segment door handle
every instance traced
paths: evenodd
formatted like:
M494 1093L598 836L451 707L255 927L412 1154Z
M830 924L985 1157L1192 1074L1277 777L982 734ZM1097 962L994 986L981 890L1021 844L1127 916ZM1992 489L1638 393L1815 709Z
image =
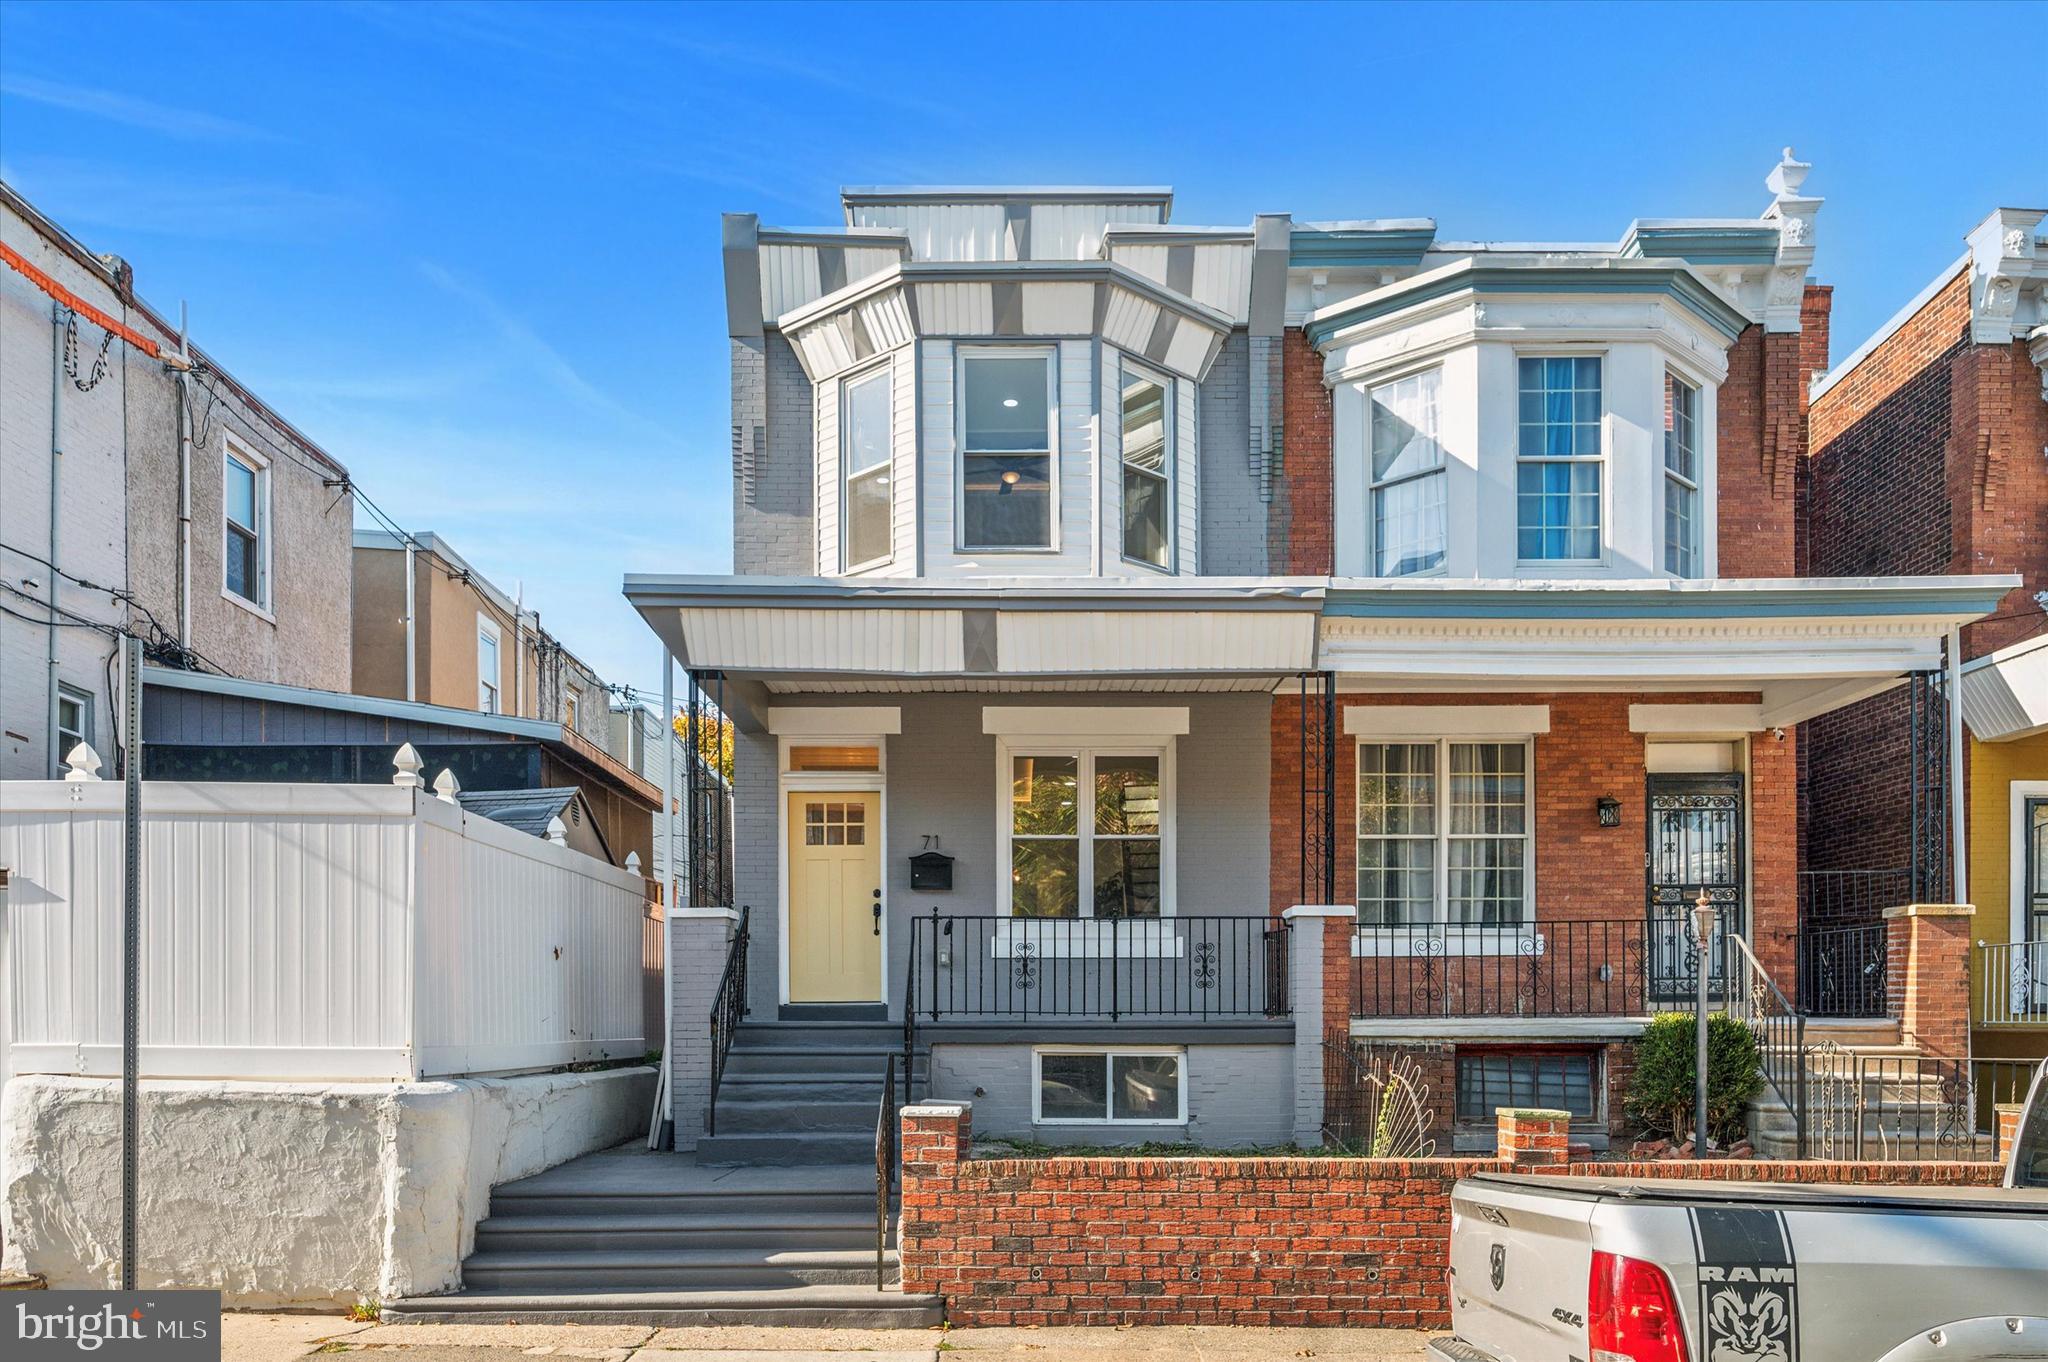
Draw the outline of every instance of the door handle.
M872 906L873 918L873 934L879 938L881 924L882 906L880 900L880 892L879 888L875 892L876 900Z

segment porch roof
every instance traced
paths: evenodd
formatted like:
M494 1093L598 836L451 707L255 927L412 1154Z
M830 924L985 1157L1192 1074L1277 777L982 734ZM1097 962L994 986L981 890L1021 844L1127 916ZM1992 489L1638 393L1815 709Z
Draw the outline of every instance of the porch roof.
M635 575L625 578L624 595L687 668L764 682L771 690L1088 689L1272 689L1287 676L1313 669L1324 578L1067 579L1037 577L963 580L668 576Z
M1962 715L1976 739L1987 742L2008 741L2048 732L2048 635L2018 642L1966 663L1961 672Z
M1787 726L1885 689L1905 673L1939 667L1945 632L1992 612L2017 577L1981 575L1885 578L1553 581L1436 579L1394 582L1333 578L1326 595L1318 662L1343 681L1379 689L1756 691L1756 728Z

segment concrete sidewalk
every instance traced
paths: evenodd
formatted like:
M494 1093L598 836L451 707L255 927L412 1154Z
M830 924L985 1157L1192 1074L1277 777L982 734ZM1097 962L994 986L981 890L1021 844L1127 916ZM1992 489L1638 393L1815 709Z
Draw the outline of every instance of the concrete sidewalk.
M369 1353L371 1357L337 1358L337 1362L514 1362L538 1356L608 1362L944 1362L956 1355L1014 1362L1290 1362L1311 1358L1347 1359L1353 1362L1421 1358L1427 1334L1392 1330L1262 1329L1220 1327L987 1329L886 1331L744 1327L678 1328L614 1325L382 1325L352 1323L338 1316L229 1314L223 1328L225 1362L288 1362L317 1355Z

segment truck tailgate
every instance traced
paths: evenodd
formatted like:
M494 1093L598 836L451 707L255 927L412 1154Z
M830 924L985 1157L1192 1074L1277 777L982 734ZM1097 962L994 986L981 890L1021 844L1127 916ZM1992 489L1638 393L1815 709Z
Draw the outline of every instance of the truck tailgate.
M1542 1187L1523 1190L1491 1182L1458 1183L1452 1198L1450 1288L1455 1321L1461 1337L1484 1341L1486 1348L1503 1362L1538 1362L1587 1354L1585 1311L1592 1248L1591 1223L1598 1201L1551 1196Z

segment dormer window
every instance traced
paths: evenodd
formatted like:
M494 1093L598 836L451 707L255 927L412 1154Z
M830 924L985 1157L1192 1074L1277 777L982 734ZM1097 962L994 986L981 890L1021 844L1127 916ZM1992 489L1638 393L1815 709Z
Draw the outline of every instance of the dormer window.
M1602 360L1598 357L1524 357L1518 360L1519 384L1517 499L1517 557L1524 561L1595 561L1602 555Z
M846 382L843 389L842 464L844 471L843 515L845 528L844 559L850 572L886 561L891 555L890 467L892 439L893 367L888 365Z
M1045 350L992 347L960 350L961 472L961 548L969 550L1030 550L1053 548L1052 352Z
M1667 371L1665 378L1663 452L1665 475L1664 482L1665 570L1683 579L1700 576L1700 467L1698 436L1699 390Z
M1439 441L1441 369L1432 369L1372 388L1369 397L1372 544L1375 575L1389 577L1442 571L1446 553L1446 480L1444 452Z
M1122 553L1126 559L1163 569L1170 566L1172 537L1170 515L1172 468L1169 411L1170 384L1128 364L1122 370L1121 421L1122 502Z

